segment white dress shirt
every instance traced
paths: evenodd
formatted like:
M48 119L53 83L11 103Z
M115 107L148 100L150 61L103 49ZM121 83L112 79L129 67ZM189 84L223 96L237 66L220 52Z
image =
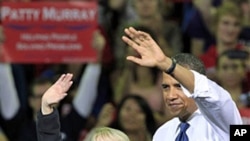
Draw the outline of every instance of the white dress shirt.
M195 100L197 105L199 109L193 113L193 114L187 121L190 125L186 132L189 139L189 141L229 141L230 133L229 129L230 125L239 124L243 124L238 110L236 106L229 93L217 84L209 79L205 76L193 71L195 79L195 84L194 93L190 94L184 87L183 89L184 93ZM153 141L174 141L178 134L180 129L179 127L180 121L178 118L174 118L162 125L156 132L153 137Z

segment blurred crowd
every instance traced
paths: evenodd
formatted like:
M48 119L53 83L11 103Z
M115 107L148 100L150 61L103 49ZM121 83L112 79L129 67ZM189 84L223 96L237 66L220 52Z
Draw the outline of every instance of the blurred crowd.
M136 51L132 50L123 43L120 37L124 34L123 28L131 26L148 33L153 37L169 57L181 52L191 53L200 58L205 63L207 77L215 81L229 91L241 114L244 124L250 124L250 4L250 0L81 0L85 1L96 1L98 5L98 26L93 35L92 46L98 51L97 62L82 63L40 64L0 63L0 141L36 141L36 115L40 108L42 95L62 73L71 72L74 76L74 83L67 97L57 106L61 116L61 129L66 141L82 141L87 140L86 136L95 128L101 126L107 126L122 130L128 135L131 141L151 141L155 130L166 121L172 118L164 108L164 101L161 88L161 72L154 68L141 67L125 60L126 56L132 54L137 55ZM1 45L5 39L2 26L0 23L0 59L3 52ZM42 0L2 0L9 2L36 2ZM52 0L56 2L70 0Z

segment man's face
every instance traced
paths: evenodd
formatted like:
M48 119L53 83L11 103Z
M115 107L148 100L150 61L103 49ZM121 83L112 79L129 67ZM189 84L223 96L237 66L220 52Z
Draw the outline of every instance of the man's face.
M194 100L192 98L188 98L184 93L180 83L175 79L171 76L165 73L163 73L162 86L163 92L163 96L164 100L167 110L168 113L172 115L170 116L178 117L182 119L187 119L197 108L197 107Z

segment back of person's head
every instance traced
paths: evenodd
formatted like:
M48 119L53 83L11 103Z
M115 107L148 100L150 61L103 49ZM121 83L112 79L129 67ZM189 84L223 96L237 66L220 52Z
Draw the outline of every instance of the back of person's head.
M156 123L155 119L153 115L153 112L148 103L145 99L137 94L128 94L123 98L117 106L117 112L118 118L117 116L117 121L115 121L114 125L111 126L113 126L123 131L124 131L124 128L123 128L121 123L124 122L119 119L119 116L121 112L121 110L127 101L132 99L133 100L137 103L143 113L144 113L145 117L145 121L146 127L151 136L153 135L156 129ZM131 118L133 118L132 116Z
M177 63L180 65L186 68L199 72L200 74L204 74L205 76L206 72L205 67L203 63L200 59L193 55L189 53L180 53L172 57L177 61Z
M127 135L121 131L120 130L108 127L97 127L99 128L95 128L89 133L89 137L86 138L85 141L129 141L129 139Z

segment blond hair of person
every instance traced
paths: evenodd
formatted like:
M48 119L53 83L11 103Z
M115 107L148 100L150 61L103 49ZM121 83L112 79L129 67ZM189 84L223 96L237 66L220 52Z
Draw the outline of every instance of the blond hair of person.
M218 24L222 17L227 16L231 16L237 19L238 20L240 25L242 25L242 18L243 20L242 13L243 15L241 8L240 10L239 4L238 6L235 2L231 1L226 1L221 4L223 5L221 5L217 8L216 9L213 13L213 25L211 25L212 27L212 33L215 34L215 32L217 29Z
M92 129L90 133L88 134L84 140L85 141L130 141L127 135L121 131L120 130L108 127L98 127L93 129Z

